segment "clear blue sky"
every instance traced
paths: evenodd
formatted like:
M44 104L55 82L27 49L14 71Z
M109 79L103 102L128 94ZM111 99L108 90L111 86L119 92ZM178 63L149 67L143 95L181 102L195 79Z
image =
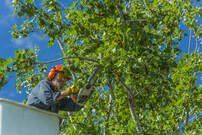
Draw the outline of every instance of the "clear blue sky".
M9 32L13 24L18 23L16 24L21 24L22 20L13 15L13 10L11 4L11 0L3 0L0 5L0 58L6 58L13 57L16 50L24 48L32 48L38 46L40 47L39 58L43 61L49 60L51 59L60 57L60 51L58 47L56 46L50 47L49 48L47 44L48 40L46 36L45 38L42 33L35 33L31 34L28 38L14 39L13 40ZM15 75L13 74L9 76L9 81L0 91L0 98L5 98L21 102L24 98L25 100L26 94L24 90L20 93L17 92L15 88ZM180 48L184 51L182 52L187 52L188 38L189 37L185 37L180 43ZM60 0L60 3L62 3L64 7L68 5L73 1L71 0ZM202 38L198 39L198 44L200 48L199 52L201 53L202 51ZM201 84L202 80L202 75L200 75L198 80L197 85ZM193 51L195 44L195 40L193 37L191 42ZM201 6L202 2L198 2L197 3L193 3L197 6ZM197 19L201 25L202 23L202 18ZM185 26L181 25L180 27L185 30L187 30ZM35 1L39 1L41 0L37 0Z

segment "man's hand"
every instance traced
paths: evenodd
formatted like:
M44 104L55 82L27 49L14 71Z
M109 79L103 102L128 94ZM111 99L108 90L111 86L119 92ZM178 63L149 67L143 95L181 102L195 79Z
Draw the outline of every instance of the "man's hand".
M79 92L79 90L76 86L72 85L72 86L67 88L63 91L61 93L60 97L57 98L58 101L64 98L65 97L69 96L73 94L78 94Z
M78 86L77 88L75 85L72 85L70 88L71 94L78 94L79 92Z
M78 94L79 90L75 85L71 85L73 86L66 88L66 90L62 91L63 94L67 96L70 96L72 94Z

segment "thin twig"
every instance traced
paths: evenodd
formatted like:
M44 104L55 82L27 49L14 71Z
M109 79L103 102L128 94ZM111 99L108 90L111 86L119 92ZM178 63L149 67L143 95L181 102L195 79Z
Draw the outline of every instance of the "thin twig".
M76 126L75 126L71 116L70 112L67 112L68 116L70 121L73 125L74 130L76 130Z
M64 57L62 57L52 60L44 62L40 62L37 64L47 64L52 63L65 59L77 59L81 60L86 61L97 63L99 62L96 60L84 57L68 56Z
M122 11L120 6L117 1L115 1L116 7L117 8L120 15L122 19L122 23L124 23L122 25L126 26L126 22L123 11Z
M188 51L188 55L190 53L191 41L192 35L190 34L192 34L190 29L189 34L189 38Z
M60 36L57 41L58 45L60 48L63 54L63 49L64 51L62 43Z
M128 3L125 3L125 12L129 14L131 6L131 1L129 0Z
M198 49L198 41L196 37L195 41L196 39L195 44L196 44L195 47L195 51L193 52L197 53Z
M65 55L63 47L64 45L64 41L63 43L61 37L59 37L57 41L63 55ZM77 79L76 78L76 74L71 70L70 70L72 77L73 80ZM59 26L58 27L59 29ZM67 60L68 60L68 59L67 58Z
M145 0L143 0L144 4L144 6L148 8L147 4Z

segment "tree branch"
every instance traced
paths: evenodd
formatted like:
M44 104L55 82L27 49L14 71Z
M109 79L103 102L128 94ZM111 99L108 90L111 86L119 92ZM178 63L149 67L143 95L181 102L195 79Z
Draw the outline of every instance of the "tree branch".
M196 40L195 38L196 42L195 40L195 51L193 52L197 53L198 49L198 41L196 36Z
M126 89L128 94L127 95L128 102L130 111L132 117L134 122L135 122L137 126L137 130L138 134L143 135L143 129L142 129L139 117L136 111L135 110L135 102L134 100L135 96L133 92L130 87L129 87L121 80L119 80L120 83L123 87L124 88Z
M112 96L110 95L109 110L107 114L107 122L109 119L112 111L113 101ZM106 127L108 127L108 122L107 125Z

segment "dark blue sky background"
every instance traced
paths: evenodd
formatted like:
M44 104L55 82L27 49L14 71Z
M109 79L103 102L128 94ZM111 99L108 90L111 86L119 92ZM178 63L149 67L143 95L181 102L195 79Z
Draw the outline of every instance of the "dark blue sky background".
M12 38L9 32L10 32L12 25L16 23L19 24L23 21L22 20L13 15L13 10L11 4L11 0L0 0L3 1L0 5L0 58L7 58L12 57L14 56L14 52L19 49L28 48L39 47L40 49L39 56L40 60L44 61L49 60L60 57L60 50L57 45L56 45L52 47L48 47L47 43L48 41L47 37L44 36L43 33L33 33L27 38L16 39L12 39ZM25 99L26 95L25 91L18 93L15 88L15 76L16 75L12 74L9 76L9 80L8 82L0 91L0 98L5 98L21 102L24 98ZM189 40L188 36L187 35L180 43L180 47L183 51L185 54L187 51L187 47ZM73 0L60 0L60 2L64 7L70 4ZM198 52L202 53L202 38L201 38L197 41L199 49ZM196 41L193 36L191 43L192 46L191 49L193 51L195 48ZM202 75L199 75L198 79L197 84L198 85L202 83ZM201 6L202 2L194 2L193 4L197 6ZM189 33L185 26L181 25L180 27L185 30ZM198 18L199 23L202 24L202 18ZM41 0L37 0L35 1L39 1Z

